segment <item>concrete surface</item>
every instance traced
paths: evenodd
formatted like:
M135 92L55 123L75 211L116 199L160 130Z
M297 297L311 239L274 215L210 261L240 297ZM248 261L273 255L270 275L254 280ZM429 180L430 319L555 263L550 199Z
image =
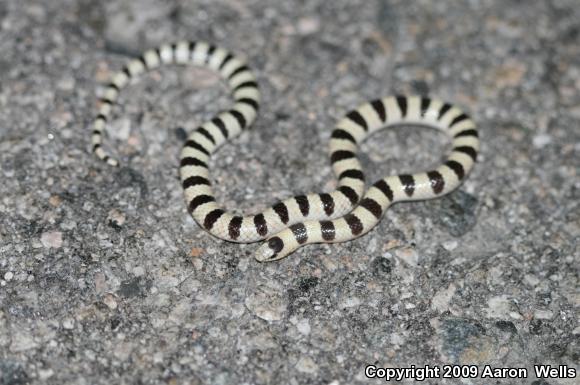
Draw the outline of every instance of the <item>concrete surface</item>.
M412 365L471 364L530 368L535 364L563 364L580 369L579 289L580 11L577 1L285 1L185 1L1 0L0 11L0 385L11 384L350 384L383 383L365 378L364 366L401 367ZM335 185L325 150L332 125L344 112L369 99L398 92L428 94L456 102L471 112L480 126L483 148L478 166L461 189L443 200L393 206L374 232L347 244L309 246L281 263L257 264L250 256L256 245L230 244L211 238L188 217L177 177L178 154L183 135L230 103L225 86L210 71L170 67L153 73L124 93L107 144L120 154L126 167L113 171L89 154L88 123L94 114L99 86L139 50L181 38L208 40L245 55L257 73L265 101L255 128L220 151L212 164L218 197L230 208L250 212L294 193L329 190ZM373 179L388 174L419 170L437 163L445 146L437 132L411 127L380 133L364 146L364 162ZM578 379L534 379L437 381L433 383L578 384Z

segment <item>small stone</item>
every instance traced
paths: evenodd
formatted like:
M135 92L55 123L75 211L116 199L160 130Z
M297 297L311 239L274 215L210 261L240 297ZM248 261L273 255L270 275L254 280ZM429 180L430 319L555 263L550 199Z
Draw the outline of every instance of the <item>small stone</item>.
M187 132L182 126L178 127L174 130L176 136L179 140L184 142L187 140L187 136L188 136Z
M299 372L312 374L317 372L318 371L318 367L316 363L309 357L301 357L297 363L296 368Z
M552 139L549 135L544 134L541 134L534 136L532 140L533 146L539 149L540 149L551 143Z
M198 258L192 258L193 268L194 266L195 270L200 271L203 269L204 264L202 259Z
M537 310L535 311L534 312L534 318L537 319L549 320L553 318L554 315L552 311L546 310Z
M549 305L552 301L552 296L550 292L537 292L536 295L537 302L542 304L545 306Z
M116 228L120 228L125 223L126 219L126 217L124 213L116 209L113 209L109 211L107 219L110 226Z
M153 354L153 363L158 364L164 363L163 362L163 353L161 352L157 352Z
M397 239L390 239L383 247L383 251L387 251L392 249L394 248L401 247L403 243L402 242L401 240Z
M372 254L376 251L377 247L377 240L378 239L374 238L373 239L369 241L366 247L366 252L370 254Z
M62 222L61 221L60 227L64 230L70 230L68 231L75 229L77 226L77 222L70 220L66 220Z
M62 203L62 199L57 195L52 195L49 199L49 204L54 207L58 207Z
M14 273L10 271L9 271L4 274L4 280L8 282L12 280L14 276Z
M127 140L127 144L132 147L136 148L140 147L140 142L141 144L139 137L135 136L136 135L131 135Z
M258 317L267 321L278 321L282 319L287 307L287 303L285 299L281 294L269 287L260 286L255 293L250 294L246 299L245 302L246 307L254 314Z
M391 273L392 269L392 264L391 260L381 256L377 256L371 263L371 270L375 276L380 277L386 277Z
M113 310L117 308L118 306L115 296L113 294L107 293L109 294L106 294L103 300L103 302L109 309Z
M106 288L106 279L105 275L101 272L97 272L94 279L95 285L95 291L100 294L104 292Z
M398 249L394 252L397 257L408 265L414 267L418 265L419 257L415 249L411 248L405 248L401 249Z
M441 323L436 322L432 325L437 329L441 337L441 351L451 360L469 359L473 363L480 362L492 356L492 352L488 343L488 338L484 327L476 320L459 318L444 319Z
M85 211L89 212L93 210L94 206L93 202L87 201L83 203L82 209Z
M195 247L190 250L190 256L195 258L200 256L203 253L204 249Z
M110 80L111 76L111 72L106 63L101 61L96 64L95 79L97 82L102 83L106 82L106 81Z
M71 76L67 76L62 78L56 84L59 89L65 91L72 91L75 87L75 78Z
M74 320L70 318L65 318L67 319L63 320L62 325L64 329L70 330L74 328Z
M26 331L16 331L12 336L12 341L9 349L13 352L19 352L29 350L37 347L38 345L34 340L33 336Z
M491 297L488 301L488 310L487 308L488 317L493 318L500 318L504 319L509 315L511 305L507 296L503 295L499 296Z
M39 379L44 380L46 380L50 378L54 375L54 371L53 370L49 368L50 369L41 369L38 371L38 375Z
M113 354L114 356L121 361L126 361L129 357L131 353L132 349L132 345L130 343L126 342L123 342L116 344L115 349L114 347Z
M446 289L439 290L432 299L431 304L431 308L438 311L443 312L448 310L450 302L452 298L456 291L456 287L454 284L450 284Z
M522 79L525 74L527 70L525 63L519 61L511 60L504 64L499 67L495 72L495 81L496 85L500 88L513 87L517 86L521 83Z
M542 321L538 319L534 319L532 318L529 323L528 329L531 334L535 335L539 335L544 334L547 329L546 326L543 321Z
M311 330L310 324L308 319L301 319L296 325L297 330L302 334L305 335L309 335Z
M302 277L298 280L297 285L301 292L308 292L314 289L319 283L319 278L315 276L312 276L308 277Z
M540 280L535 276L530 274L526 274L524 277L524 282L529 285L533 287L537 286L540 282Z
M495 322L495 326L499 329L505 332L507 332L513 334L517 334L517 329L514 323L510 321L502 320L500 320Z
M118 294L125 298L130 298L135 297L141 295L143 288L143 284L142 279L138 277L133 278L129 279L122 282L119 287Z
M44 232L41 236L41 241L42 245L46 248L52 248L57 249L61 247L63 242L62 235L62 233L58 231L50 231L48 232Z
M28 375L24 369L22 364L9 358L0 360L0 384L5 385L21 385L30 383Z
M449 240L451 241L447 241L442 244L443 248L448 251L452 251L457 248L458 244L459 243L455 240Z
M297 29L298 33L302 35L306 35L314 33L318 31L320 27L320 20L315 18L301 18L298 22Z
M125 141L129 138L131 130L131 120L128 118L121 118L116 120L111 124L110 129L107 133L112 137L119 140Z
M361 300L357 297L349 297L340 302L339 306L342 308L350 308L359 306L361 304Z
M510 312L509 315L512 319L521 320L523 319L522 315L518 314L520 313L514 312Z
M467 233L475 226L477 218L476 215L476 208L478 201L476 197L462 190L458 190L437 201L441 209L432 211L433 220L445 227L451 236L459 237Z

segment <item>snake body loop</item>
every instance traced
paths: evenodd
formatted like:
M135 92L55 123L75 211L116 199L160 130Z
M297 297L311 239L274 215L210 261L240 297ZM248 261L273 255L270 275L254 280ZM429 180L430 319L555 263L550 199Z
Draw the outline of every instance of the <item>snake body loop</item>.
M337 123L330 140L330 156L333 170L338 179L338 189L328 193L300 195L282 201L255 215L241 216L228 212L217 203L211 187L208 163L213 152L225 142L234 138L253 123L257 115L260 101L260 95L255 77L245 62L223 49L204 42L181 42L145 52L142 57L131 61L122 71L115 75L105 91L98 114L93 125L92 138L93 150L98 158L115 167L120 163L106 153L102 146L103 131L121 89L140 74L164 64L189 64L207 67L219 73L231 89L234 102L233 107L200 126L189 135L181 152L180 175L188 210L199 225L216 237L228 241L246 243L268 239L258 249L255 256L258 261L270 261L283 258L305 244L343 242L357 238L368 232L378 223L386 209L395 202L421 200L435 198L453 191L469 173L475 163L479 147L478 133L474 122L458 108L438 100L413 96L398 96L378 99L362 105L349 113ZM432 170L420 173L389 176L376 182L365 192L365 177L357 153L359 144L375 131L398 124L421 124L438 129L446 133L452 140L452 149L443 164Z

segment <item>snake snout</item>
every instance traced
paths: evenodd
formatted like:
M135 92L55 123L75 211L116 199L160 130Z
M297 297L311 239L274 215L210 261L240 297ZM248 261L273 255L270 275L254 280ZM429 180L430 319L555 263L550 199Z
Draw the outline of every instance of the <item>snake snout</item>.
M263 262L276 260L281 258L285 255L278 255L284 247L284 243L279 236L274 236L267 241L258 248L255 254L255 257L257 261Z
M268 245L267 243L264 243L257 249L254 255L255 259L260 262L266 262L274 258L275 258L276 254Z

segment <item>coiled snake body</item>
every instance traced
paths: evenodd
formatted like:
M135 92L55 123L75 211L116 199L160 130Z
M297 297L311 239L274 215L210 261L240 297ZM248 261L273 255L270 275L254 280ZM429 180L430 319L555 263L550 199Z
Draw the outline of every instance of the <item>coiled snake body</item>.
M114 76L104 93L98 114L93 124L92 139L93 150L96 156L110 165L117 166L119 162L107 154L101 145L104 128L121 89L140 74L165 64L189 64L207 67L219 73L231 88L234 104L231 108L205 123L189 135L181 152L180 175L188 210L199 225L216 237L227 241L247 243L268 239L258 249L255 256L258 261L270 261L283 258L305 244L343 242L357 238L371 230L379 221L387 208L395 202L421 200L439 197L452 191L457 187L473 167L479 148L478 134L474 122L458 108L435 99L411 96L388 97L367 103L350 112L337 123L330 140L330 156L333 170L338 179L338 189L328 193L300 195L284 200L256 215L240 216L225 210L217 203L212 190L208 163L213 152L222 144L235 137L252 124L257 115L260 96L255 76L243 61L225 50L204 42L180 42L147 51L138 59L130 61L125 68ZM426 172L384 177L365 190L365 177L357 156L358 146L367 136L380 129L398 124L416 124L429 126L445 132L452 139L452 149L444 163L435 169Z

